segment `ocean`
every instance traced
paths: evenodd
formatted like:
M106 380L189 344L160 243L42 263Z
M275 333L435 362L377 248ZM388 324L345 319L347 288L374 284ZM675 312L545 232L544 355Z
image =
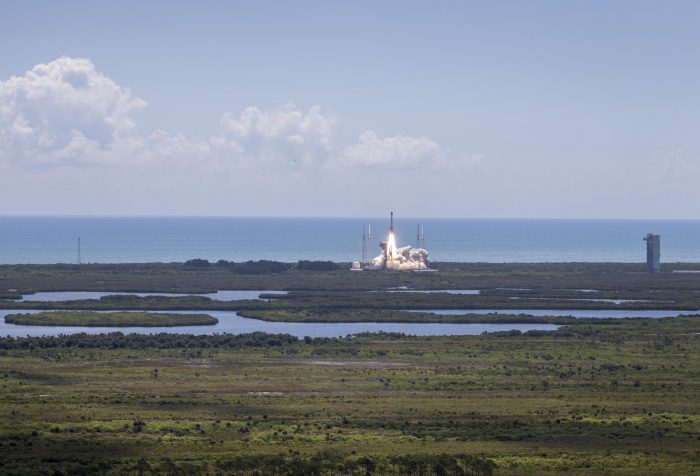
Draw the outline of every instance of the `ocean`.
M76 263L78 258L78 237L81 242L81 259L83 263L150 262L174 262L197 258L243 261L264 259L291 262L303 259L312 260L352 261L361 259L363 224L371 224L372 236L368 256L379 255L378 241L386 239L389 226L388 218L236 218L174 217L18 217L0 217L0 264L36 263ZM700 262L700 220L568 220L518 219L421 219L396 216L395 227L399 246L416 244L417 224L424 224L425 243L432 261L473 262L643 262L646 258L644 235L649 232L661 234L661 262Z

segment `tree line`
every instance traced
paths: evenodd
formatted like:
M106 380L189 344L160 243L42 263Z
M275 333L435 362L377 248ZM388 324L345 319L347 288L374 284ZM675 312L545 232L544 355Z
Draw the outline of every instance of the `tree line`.
M97 349L118 349L122 348L139 349L155 348L160 349L186 349L258 347L276 347L290 345L298 342L297 337L287 334L272 334L261 332L257 332L245 334L230 334L196 335L167 333L149 334L124 334L120 332L104 334L94 334L81 333L66 335L34 337L0 337L0 349L6 350L19 349L74 348Z
M295 268L299 270L318 271L332 271L340 269L340 265L332 261L316 261L302 260L298 261L296 265L277 261L265 260L238 262L229 261L221 259L213 263L206 259L198 258L185 261L184 265L188 267L204 268L211 267L225 268L236 274L262 274L281 273L289 270Z

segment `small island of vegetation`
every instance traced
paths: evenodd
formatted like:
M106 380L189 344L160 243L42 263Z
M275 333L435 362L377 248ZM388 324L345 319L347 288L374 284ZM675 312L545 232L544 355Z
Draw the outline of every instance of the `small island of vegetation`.
M53 326L117 327L167 327L201 325L213 325L218 323L218 319L206 314L187 314L165 313L135 312L105 312L83 311L54 311L29 314L10 314L5 317L5 322L20 325Z

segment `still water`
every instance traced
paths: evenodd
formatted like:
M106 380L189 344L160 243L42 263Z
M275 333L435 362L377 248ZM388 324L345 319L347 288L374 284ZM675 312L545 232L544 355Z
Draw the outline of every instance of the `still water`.
M5 323L6 314L21 313L34 313L40 311L18 310L0 310L0 336L24 337L29 336L52 336L77 333L98 334L114 332L152 334L165 332L183 334L206 335L226 333L237 334L256 332L264 332L276 334L288 334L301 338L306 337L338 337L366 332L397 332L419 336L444 335L476 335L486 332L508 331L514 329L522 331L535 330L555 330L560 326L545 324L446 324L425 323L421 324L403 323L310 323L270 322L241 317L234 311L169 311L183 314L206 313L218 319L218 324L211 326L149 327L89 327L45 326L25 326Z
M60 301L92 299L99 299L106 296L125 295L144 297L149 296L163 296L167 297L188 296L197 296L206 297L216 301L249 300L260 300L260 294L287 294L287 291L272 290L268 291L258 290L221 290L213 293L195 294L161 293L145 292L104 292L82 291L40 292L23 295L21 301L31 302Z
M578 318L631 318L635 317L648 318L652 318L675 317L681 315L695 314L700 312L700 310L599 310L541 309L439 309L435 310L410 310L410 312L424 312L439 315L485 314L490 314L494 313L503 314L525 314L535 316L570 316Z

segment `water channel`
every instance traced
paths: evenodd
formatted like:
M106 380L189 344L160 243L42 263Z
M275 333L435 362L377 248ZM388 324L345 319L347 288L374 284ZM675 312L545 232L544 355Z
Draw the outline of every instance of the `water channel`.
M52 336L78 333L97 334L114 332L147 334L170 333L205 335L226 333L239 334L255 332L264 332L276 334L290 334L300 338L307 337L338 337L366 332L397 332L419 336L442 335L477 335L481 333L514 330L526 331L533 330L556 330L559 326L547 324L461 324L439 323L315 323L271 322L241 317L235 311L166 311L185 314L190 313L206 313L220 320L216 325L206 326L151 327L85 327L63 326L33 326L9 324L4 319L7 314L20 313L34 313L40 311L26 310L0 310L0 336L24 337L29 336Z

